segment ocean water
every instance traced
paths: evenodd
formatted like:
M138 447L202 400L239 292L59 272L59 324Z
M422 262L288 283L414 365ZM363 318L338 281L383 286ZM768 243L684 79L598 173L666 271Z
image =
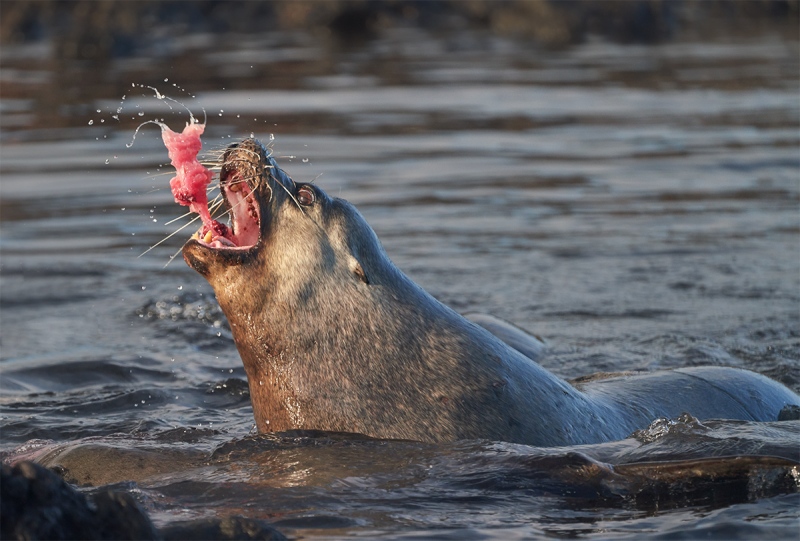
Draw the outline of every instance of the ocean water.
M437 445L310 432L255 436L244 369L209 285L175 256L193 229L168 192L171 169L157 127L140 122L161 118L176 130L193 114L207 119L204 151L208 157L250 133L271 144L278 162L297 181L311 181L356 205L374 228L393 261L429 292L460 312L491 312L545 338L549 348L542 366L566 379L603 371L650 370L701 365L737 366L765 374L800 392L800 118L798 45L769 35L742 41L624 45L595 41L556 51L477 32L440 36L415 28L393 28L360 48L333 48L304 34L279 32L233 40L208 35L187 49L201 69L195 79L166 62L119 57L101 74L53 61L52 44L3 46L1 79L6 86L0 111L0 449L8 459L30 456L65 469L65 476L88 492L110 484L135 495L159 526L188 518L235 515L266 519L292 537L315 538L521 539L563 537L588 539L797 538L800 421L753 423L679 419L609 444L551 449L476 440ZM159 100L151 87L185 105Z

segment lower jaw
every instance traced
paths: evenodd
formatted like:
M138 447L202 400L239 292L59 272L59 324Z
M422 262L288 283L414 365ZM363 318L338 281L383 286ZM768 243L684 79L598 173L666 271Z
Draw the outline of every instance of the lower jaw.
M211 230L209 230L204 234L200 231L196 232L191 238L199 241L204 245L214 248L239 248L239 246L229 239L220 235L214 236Z

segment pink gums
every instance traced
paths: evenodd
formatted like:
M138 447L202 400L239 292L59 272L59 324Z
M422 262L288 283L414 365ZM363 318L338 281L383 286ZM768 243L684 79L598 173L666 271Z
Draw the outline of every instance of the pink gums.
M214 174L198 161L197 156L202 146L200 138L204 131L205 125L196 123L188 123L181 134L174 132L166 126L162 126L162 138L167 149L172 164L176 169L177 175L169 182L175 201L184 206L188 206L191 211L197 213L201 218L204 224L203 231L211 230L219 234L223 234L224 225L211 218L208 207L207 188Z

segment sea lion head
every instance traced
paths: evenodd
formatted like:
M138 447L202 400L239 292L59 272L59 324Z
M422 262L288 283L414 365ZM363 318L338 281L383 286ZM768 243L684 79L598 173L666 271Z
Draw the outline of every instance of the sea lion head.
M188 264L206 278L214 288L223 309L231 303L241 305L268 295L293 290L293 294L302 294L301 289L311 283L317 283L322 274L355 287L371 282L364 267L378 266L385 256L374 233L354 207L348 202L330 196L317 186L293 181L278 165L259 140L251 138L230 146L223 155L220 176L220 190L231 223L205 238L193 238L183 247L183 255Z

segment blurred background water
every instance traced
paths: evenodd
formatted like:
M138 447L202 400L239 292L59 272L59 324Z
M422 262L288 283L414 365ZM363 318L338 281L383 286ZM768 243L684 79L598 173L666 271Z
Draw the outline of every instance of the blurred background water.
M356 442L305 435L268 440L248 437L253 423L244 371L210 287L179 259L170 263L192 227L149 250L184 224L167 188L171 169L157 128L139 123L161 117L175 130L189 119L180 105L167 110L150 86L208 118L204 149L208 155L251 133L271 144L286 172L357 204L397 265L436 297L458 310L491 312L542 336L551 348L542 365L566 379L601 371L644 370L713 364L749 368L800 390L800 58L797 2L547 2L19 2L3 0L0 10L0 448L7 453L34 439L68 446L73 454L54 457L83 485L113 484L136 495L160 525L185 517L239 514L273 520L288 534L310 537L526 538L544 536L591 538L792 537L797 535L797 481L755 482L762 469L746 470L743 487L685 474L672 481L629 464L714 458L715 468L730 469L723 455L778 456L797 464L798 421L763 426L733 423L676 430L654 444L632 438L624 448L578 450L619 466L615 483L568 472L592 469L569 453L483 442L435 446L390 442ZM122 467L131 452L148 452L145 469Z

